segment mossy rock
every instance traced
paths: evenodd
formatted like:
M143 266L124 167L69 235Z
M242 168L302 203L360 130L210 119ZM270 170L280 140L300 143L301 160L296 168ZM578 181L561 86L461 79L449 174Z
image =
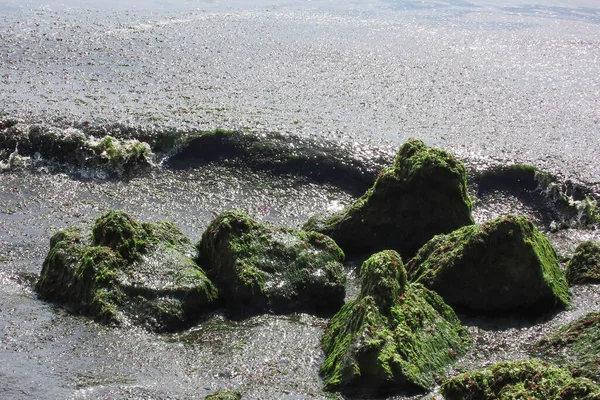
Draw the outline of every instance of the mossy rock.
M600 400L600 388L590 380L585 378L575 378L568 372L554 365L536 360L524 360L526 361L502 362L478 371L463 373L443 383L441 387L441 392L446 400L518 400L522 399L551 400Z
M198 243L198 263L204 267L207 275L219 289L220 297L226 308L236 313L249 314L266 310L276 312L305 311L321 313L331 313L336 311L344 304L345 287L345 275L341 263L344 258L344 254L334 241L320 233L299 231L286 228L276 228L256 222L242 212L232 210L223 212L211 222Z
M276 228L256 222L243 213L236 211L226 211L218 216L210 223L197 246L199 254L198 264L204 267L208 277L212 280L219 290L221 300L229 310L249 314L266 310L275 312L306 311L321 313L331 313L337 311L343 304L345 293L345 276L342 265L344 254L333 240L319 233L299 231L286 228Z
M326 219L311 218L303 229L317 231L332 237L345 252L371 254L376 251L387 249L397 250L405 257L411 257L428 240L437 234L448 233L463 226L473 224L471 213L471 202L467 193L465 165L450 154L440 149L426 147L422 141L410 138L400 149L393 166L382 171L373 186L361 197L348 208Z
M567 280L570 284L597 283L600 283L600 243L593 241L588 241L582 243L577 247L573 256L567 265L565 272Z
M241 400L242 397L240 393L231 391L227 391L221 390L209 395L205 397L205 400Z
M549 335L535 345L536 354L570 370L574 376L583 376L592 379L598 383L600 379L600 312L592 312L582 317L577 320L562 327L555 332Z
M326 357L320 370L328 389L367 395L379 395L395 391L411 392L429 390L433 388L446 367L465 352L470 342L468 331L462 327L454 311L435 293L418 284L406 285L406 274L400 255L391 249L371 256L361 267L361 291L357 298L345 304L342 308L330 321L322 341Z
M481 313L498 311L517 312L524 314L535 314L567 306L570 300L567 282L558 262L555 250L544 235L524 216L509 215L494 219L483 224L464 227L446 235L439 235L429 241L407 265L410 281L418 282L440 294L450 306L469 312Z
M155 160L155 156L147 143L132 139L118 139L109 135L98 138L88 136L78 129L72 128L64 129L52 128L42 125L29 125L18 123L6 129L5 133L0 133L0 150L12 152L18 147L19 154L27 156L33 156L38 152L45 160L51 160L61 163L67 163L84 168L102 169L112 175L120 176L151 167Z
M68 229L57 232L50 240L50 250L44 262L40 278L36 285L40 298L62 304L74 312L94 317L101 322L110 323L132 322L159 331L180 329L197 320L203 313L212 308L217 295L216 289L191 257L195 252L193 245L175 226L169 223L149 224L136 221L122 211L112 211L97 219L90 235L83 235L79 229Z

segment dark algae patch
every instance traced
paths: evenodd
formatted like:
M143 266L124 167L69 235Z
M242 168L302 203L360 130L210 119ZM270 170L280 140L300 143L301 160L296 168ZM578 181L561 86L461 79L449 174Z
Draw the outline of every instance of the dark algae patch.
M180 329L196 321L211 306L217 295L216 290L190 256L195 251L189 240L173 225L167 222L156 224L138 222L122 211L111 211L97 219L90 235L83 235L78 229L69 229L57 232L50 240L51 248L44 262L40 278L36 285L40 298L62 304L74 312L91 316L104 323L121 323L129 321L158 331Z
M473 224L471 213L471 201L467 193L466 172L463 163L445 151L427 146L420 140L411 139L400 147L393 166L382 170L373 186L348 208L323 220L313 216L307 223L303 229L321 232L331 237L348 253L361 253L366 254L385 249L395 249L405 257L411 257L428 240L436 234L448 233L463 226Z
M181 137L176 146L179 150L166 162L169 168L180 169L200 166L210 162L224 163L253 170L266 171L275 175L290 174L320 183L330 183L353 192L358 189L362 191L376 179L376 168L384 162L382 153L376 157L368 158L359 150L343 144L326 141L304 139L300 137L269 132L260 134L253 134L237 130L233 131L218 129L211 132L200 132Z
M600 388L590 380L585 378L574 378L569 372L549 363L536 360L527 360L523 361L502 362L478 371L463 373L443 383L441 387L441 392L446 400L519 400L523 399L550 400L595 400L600 399Z
M345 304L329 323L322 341L326 358L320 368L327 389L346 392L379 395L395 391L408 392L420 392L432 389L447 366L464 353L470 342L468 332L461 325L454 311L435 293L418 284L406 284L406 271L398 252L387 250L371 256L361 267L361 289L358 298Z
M494 219L483 224L467 226L446 235L439 235L430 240L408 264L409 279L414 282L418 282L440 294L448 304L466 311L477 312L512 311L524 314L534 314L568 306L570 300L567 282L559 265L555 250L544 235L524 216L509 215Z
M535 350L540 356L566 368L575 376L583 376L591 379L598 383L600 380L600 312L592 312L560 328L537 343Z
M600 283L600 243L593 241L587 241L578 245L573 256L567 265L565 272L567 280L571 284L594 283Z
M210 223L197 246L199 254L198 262L206 271L207 275L219 290L221 301L227 309L244 314L262 311L286 312L293 311L311 311L321 313L331 313L336 311L342 306L345 293L345 277L341 262L344 258L344 254L331 238L319 233L300 231L287 228L275 228L255 221L242 212L234 211L226 211L218 216Z

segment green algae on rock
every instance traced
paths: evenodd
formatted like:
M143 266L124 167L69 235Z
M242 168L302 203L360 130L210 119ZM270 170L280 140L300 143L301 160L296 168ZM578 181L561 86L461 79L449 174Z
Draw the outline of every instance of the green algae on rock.
M440 294L452 307L474 312L517 311L524 314L531 314L568 306L570 299L567 282L558 262L555 250L544 235L524 216L509 215L494 219L483 224L467 226L446 235L439 235L430 240L407 265L410 281L418 282Z
M428 240L437 234L448 233L463 226L473 224L471 213L471 201L467 193L465 165L450 154L440 149L426 147L422 141L410 138L400 149L393 166L382 171L373 186L366 193L347 209L324 220L313 217L307 223L303 229L321 232L331 237L348 253L369 253L385 249L393 249L399 251L404 257L410 257Z
M577 247L573 256L567 265L565 272L567 280L570 284L595 283L600 283L600 243L592 241L588 241L582 243Z
M541 357L546 358L559 365L569 369L574 376L584 376L600 383L600 312L592 312L584 316L573 322L563 326L537 343L535 347L536 351Z
M240 393L232 391L228 391L222 390L209 395L205 397L205 400L241 400L242 397Z
M198 319L200 315L212 306L217 294L216 290L190 256L196 252L189 240L172 224L165 222L157 224L139 223L122 211L111 211L97 219L90 235L83 235L79 229L72 228L57 232L50 240L50 250L44 262L40 278L36 285L40 298L63 304L74 312L95 317L99 321L109 323L119 323L127 320L157 330L172 330L184 327Z
M206 271L207 276L212 280L219 290L221 300L229 310L245 314L267 310L276 312L299 311L314 311L320 313L329 313L337 311L343 305L345 292L345 275L341 264L345 255L332 239L319 233L301 231L285 228L276 228L256 222L240 211L226 211L218 216L210 223L197 246L199 254L198 262Z
M88 136L79 129L71 128L66 129L54 128L36 124L32 125L17 123L0 132L0 162L2 162L2 154L17 154L30 157L38 156L44 159L62 164L70 164L77 167L102 170L111 175L119 176L150 167L155 162L155 156L148 144L135 139L118 139L108 135L97 138L92 136Z
M348 302L330 321L322 341L326 357L320 370L328 389L373 394L381 394L395 390L410 392L432 389L445 368L466 350L470 342L469 333L461 325L454 311L446 305L440 296L418 284L406 285L406 274L400 255L391 249L371 256L361 267L361 290L357 299Z
M463 373L443 383L441 387L441 392L446 400L508 400L515 399L564 400L600 400L600 388L590 380L585 378L574 378L569 372L554 365L536 360L526 360L524 361L502 362L478 371Z

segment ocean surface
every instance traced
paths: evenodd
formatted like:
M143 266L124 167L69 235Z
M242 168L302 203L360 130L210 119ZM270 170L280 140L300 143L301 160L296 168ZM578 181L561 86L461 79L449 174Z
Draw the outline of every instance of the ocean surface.
M0 1L0 122L17 121L24 130L38 125L43 132L76 130L88 135L148 141L170 134L183 137L219 128L234 130L264 146L244 147L244 143L200 149L159 149L153 168L125 176L56 161L53 154L23 154L23 166L9 163L11 149L0 152L0 399L196 399L220 389L240 390L247 399L326 399L318 372L323 355L318 344L327 320L304 314L264 315L237 322L218 314L185 332L158 335L129 325L112 329L39 300L33 290L53 232L69 226L88 227L108 209L122 209L145 221L173 220L195 243L214 215L230 208L243 209L256 219L298 228L315 212L335 212L359 197L406 139L414 137L453 153L467 164L477 223L508 212L525 213L547 234L561 256L568 257L581 240L600 240L598 227L586 225L577 210L583 199L600 200L600 5L594 1L253 1ZM464 320L477 345L449 374L498 361L528 357L531 344L556 327L600 306L600 287L591 285L573 288L574 307L547 320L533 323L508 318ZM568 211L556 205L548 189L520 179L483 186L478 174L515 164L532 165L554 177L558 190L574 202ZM305 168L281 167L279 156L296 148L305 162ZM349 299L356 288L354 268L349 265Z

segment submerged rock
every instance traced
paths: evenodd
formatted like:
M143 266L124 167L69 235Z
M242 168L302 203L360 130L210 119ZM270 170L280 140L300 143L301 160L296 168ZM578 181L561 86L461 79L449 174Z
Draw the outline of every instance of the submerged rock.
M207 275L219 289L220 298L226 307L233 311L244 313L250 313L266 310L278 312L297 311L335 312L343 305L345 292L345 276L342 266L344 255L332 239L315 232L307 232L284 228L275 228L256 222L243 213L236 211L225 211L211 222L197 245L199 256L198 262L206 271Z
M410 257L428 240L437 234L450 232L463 226L473 224L471 213L471 204L466 187L466 174L464 165L447 152L439 149L426 147L421 140L411 139L400 148L393 167L382 171L373 186L366 193L347 209L323 220L313 217L307 223L303 229L317 231L332 237L347 253L369 253L385 249L395 249L406 257Z
M502 362L478 371L463 373L443 383L441 387L441 392L446 400L485 400L508 399L579 400L600 400L600 388L589 379L581 378L574 378L569 372L551 364L535 360L524 360L526 361Z
M600 243L592 241L582 242L576 249L575 253L567 265L565 272L567 280L571 284L594 283L600 283Z
M0 132L0 151L7 155L17 154L28 157L34 157L62 164L69 164L78 168L102 170L109 174L119 176L150 167L154 162L155 157L148 144L137 140L120 140L108 135L100 138L88 136L78 129L72 128L65 129L51 128L41 125L28 125L21 123L16 123Z
M537 343L535 347L540 356L546 358L555 363L568 369L575 376L583 376L599 382L600 380L600 312L592 312L582 317L577 320L562 327L554 333L549 335Z
M468 333L461 325L454 311L435 293L418 284L406 285L406 274L401 258L397 252L390 250L372 255L361 267L361 290L357 299L350 301L331 319L323 339L323 346L326 358L320 369L328 389L376 394L397 390L412 392L432 389L443 370L465 351L470 341Z
M546 311L554 308L567 306L569 302L568 286L564 274L560 268L555 251L547 239L526 217L509 215L494 219L481 225L473 225L461 228L449 234L437 236L428 242L407 265L410 281L418 282L440 294L449 305L469 311L481 312L504 311L516 311L526 314Z
M74 312L95 317L98 321L120 323L129 320L156 330L172 330L182 328L198 319L207 309L211 308L217 294L216 290L190 256L195 253L194 247L178 228L167 222L156 224L138 222L122 211L112 211L97 219L90 235L84 235L76 228L59 231L50 240L50 250L44 262L40 278L36 285L40 298L63 304Z

